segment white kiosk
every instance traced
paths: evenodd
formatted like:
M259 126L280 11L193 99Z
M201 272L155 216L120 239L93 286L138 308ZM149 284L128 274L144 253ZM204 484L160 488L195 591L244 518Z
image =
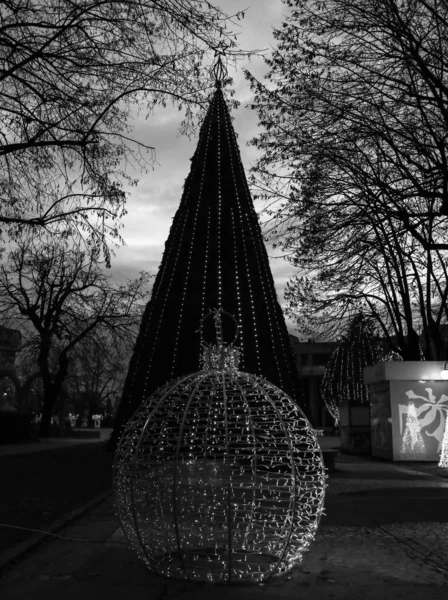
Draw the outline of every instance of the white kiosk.
M364 383L368 384L371 409L371 455L395 461L439 461L445 422L448 412L448 380L442 378L441 372L446 364L442 361L405 361L381 363L364 369Z

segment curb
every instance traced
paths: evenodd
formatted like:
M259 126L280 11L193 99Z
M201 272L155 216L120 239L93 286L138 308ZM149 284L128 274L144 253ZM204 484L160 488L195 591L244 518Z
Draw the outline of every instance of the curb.
M412 471L412 472L432 478L437 481L441 479L448 479L448 469L445 469L438 467L433 472L423 469L418 468L408 463L405 465L395 462L390 464L396 469L406 472Z
M0 554L0 571L13 562L17 560L40 544L50 534L55 533L63 528L70 522L78 518L91 509L105 501L111 495L111 489L96 496L91 500L78 507L60 519L54 521L51 525L46 528L46 532L36 533L26 540L1 553Z
M71 446L86 446L96 444L106 444L108 440L103 440L95 438L62 438L63 441L57 438L47 438L47 441L42 443L36 442L33 443L28 446L19 444L16 448L14 445L6 445L0 446L0 458L9 458L13 456L25 456L31 454L43 452L54 451L61 449L65 449Z

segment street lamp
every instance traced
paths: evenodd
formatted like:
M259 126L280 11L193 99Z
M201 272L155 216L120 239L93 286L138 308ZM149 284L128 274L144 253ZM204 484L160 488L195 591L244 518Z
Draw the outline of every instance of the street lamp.
M444 366L440 373L441 379L448 380L448 362L445 362Z

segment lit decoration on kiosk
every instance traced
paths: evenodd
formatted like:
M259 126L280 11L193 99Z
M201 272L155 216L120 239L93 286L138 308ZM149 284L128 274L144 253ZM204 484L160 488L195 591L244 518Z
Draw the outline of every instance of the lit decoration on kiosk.
M286 573L300 560L314 538L323 511L325 475L320 448L309 422L293 400L277 387L260 377L238 370L240 350L223 340L221 315L228 314L216 309L201 320L202 370L166 384L147 399L128 422L118 448L114 468L114 484L117 512L125 535L130 545L150 570L164 576L207 582L261 582ZM205 342L203 334L204 319L213 314L217 342L214 346Z
M429 437L434 438L438 444L437 452L441 452L442 441L444 428L445 416L448 410L448 396L442 393L438 398L431 387L425 388L426 396L418 394L411 390L405 391L408 400L416 401L418 405L414 407L418 423L418 430L424 438ZM402 433L403 427L403 423L407 421L407 416L410 404L399 404L400 433Z
M438 466L444 468L448 468L448 409L445 413L445 424L441 447L441 454Z
M406 420L406 424L402 440L402 454L405 455L415 456L417 454L422 454L425 450L425 446L422 434L420 429L419 422L415 405L412 400L408 405Z

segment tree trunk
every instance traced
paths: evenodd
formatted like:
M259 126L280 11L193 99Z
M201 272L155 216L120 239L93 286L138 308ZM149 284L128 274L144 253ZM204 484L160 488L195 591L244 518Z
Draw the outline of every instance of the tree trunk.
M35 379L40 378L40 373L35 373L30 376L22 383L16 377L16 391L19 409L25 409L29 410L28 402L31 386Z
M59 433L61 437L64 437L66 429L66 406L67 394L66 390L62 386L59 396L58 410L59 422Z
M42 414L42 418L40 426L40 437L48 437L50 432L51 418L53 414L53 410L56 402L61 395L62 386L68 370L68 359L66 354L63 350L59 357L57 374L52 375L49 369L48 362L48 352L45 345L39 354L38 361L41 373L44 391L44 401Z
M42 414L39 433L40 437L49 437L50 433L51 421L55 399L53 393L52 385L46 386L44 381L43 388L44 386L44 394Z
M43 389L43 402L42 413L39 432L40 437L48 437L50 433L51 420L54 403L54 399L52 387L52 375L49 368L49 355L51 344L51 335L42 336L41 342L41 346L37 360L41 376Z
M420 343L418 335L414 329L410 328L406 337L406 344L403 355L403 359L409 361L420 361L422 360Z
M433 320L427 325L428 333L428 347L426 351L426 359L436 361L440 360L444 360L444 341L442 338L439 326Z

